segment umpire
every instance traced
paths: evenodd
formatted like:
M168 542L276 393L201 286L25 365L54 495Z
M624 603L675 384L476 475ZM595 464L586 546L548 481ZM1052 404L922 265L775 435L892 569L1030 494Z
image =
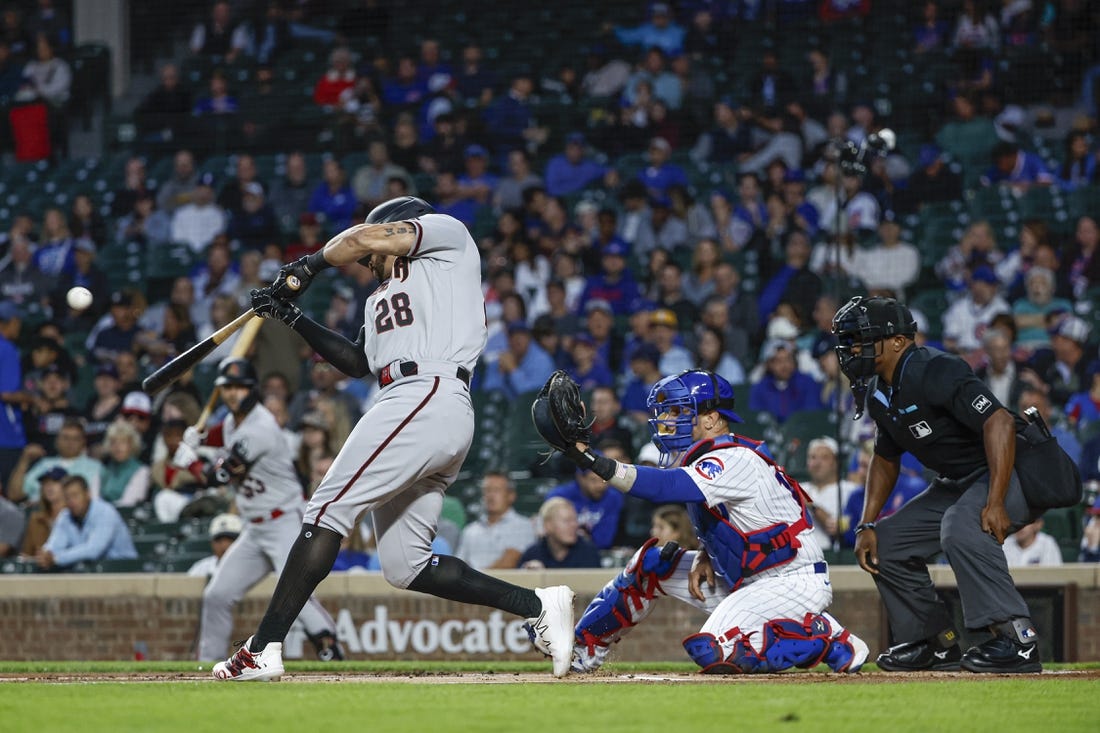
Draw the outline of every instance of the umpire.
M878 667L887 671L952 670L992 673L1028 673L1041 671L1036 631L1029 617L1029 608L1013 584L1001 546L1005 537L1041 514L1044 508L1071 504L1080 498L1080 479L1072 462L1045 433L1042 422L1028 423L1007 410L961 358L913 343L917 328L910 310L893 299L854 297L832 319L841 369L850 379L859 417L866 406L878 429L869 471L861 521L854 550L861 567L873 575L887 612L895 644L877 658ZM942 550L955 573L966 626L970 629L990 628L993 638L962 653L950 614L933 587L926 564ZM875 521L895 486L903 452L909 452L939 475L927 489L883 522Z

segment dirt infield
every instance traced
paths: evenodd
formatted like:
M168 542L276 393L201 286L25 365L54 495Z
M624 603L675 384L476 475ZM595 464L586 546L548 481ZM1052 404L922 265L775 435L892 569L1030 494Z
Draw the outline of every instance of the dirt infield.
M782 684L790 685L833 684L901 683L918 680L969 680L1007 678L1049 678L1059 677L1076 681L1100 681L1100 669L1083 670L1057 670L1027 675L979 675L963 672L933 672L894 674L873 671L854 675L839 675L813 672L753 675L708 675L685 673L641 673L617 674L610 670L586 675L571 675L563 680L557 680L548 674L503 672L498 674L477 672L463 673L440 673L428 671L419 674L350 672L341 674L323 673L288 673L281 681L287 683L322 683L439 685L472 684L482 685L567 683L586 684ZM74 684L202 682L212 681L207 670L192 672L86 673L71 674L44 673L0 674L0 685L15 683Z

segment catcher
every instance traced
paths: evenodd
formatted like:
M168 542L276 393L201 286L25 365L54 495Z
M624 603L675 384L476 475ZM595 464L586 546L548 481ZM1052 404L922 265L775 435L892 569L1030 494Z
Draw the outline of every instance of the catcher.
M691 370L657 381L647 399L655 443L661 451L660 468L622 464L589 449L590 433L578 387L564 371L555 372L542 388L532 407L533 420L544 440L582 468L592 470L621 491L659 503L684 502L703 549L688 552L673 542L646 541L625 567L593 600L575 628L573 672L595 671L606 660L610 646L643 620L660 596L671 596L711 614L699 632L684 639L683 647L704 673L728 674L777 672L791 667L810 668L824 662L832 671L856 673L868 657L868 646L825 611L832 598L827 565L813 535L805 493L772 458L764 444L732 433L730 424L742 421L734 411L733 389L725 379L705 370Z

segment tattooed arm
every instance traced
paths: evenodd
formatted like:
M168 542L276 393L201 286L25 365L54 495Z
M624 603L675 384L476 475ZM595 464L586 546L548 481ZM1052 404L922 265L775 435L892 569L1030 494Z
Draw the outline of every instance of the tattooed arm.
M338 266L352 263L372 254L403 256L410 253L417 241L418 229L412 222L394 222L393 223L365 224L353 226L330 239L323 249L323 257L327 265Z

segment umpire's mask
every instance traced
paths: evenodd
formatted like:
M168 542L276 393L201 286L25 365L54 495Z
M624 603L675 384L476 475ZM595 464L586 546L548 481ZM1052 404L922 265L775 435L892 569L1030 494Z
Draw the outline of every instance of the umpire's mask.
M855 420L863 415L866 394L870 380L875 376L876 357L881 353L879 345L882 340L898 335L912 338L916 333L916 324L912 314L906 306L891 298L855 296L839 309L833 319L832 330L837 337L839 343L835 348L840 368L850 381L856 405Z

